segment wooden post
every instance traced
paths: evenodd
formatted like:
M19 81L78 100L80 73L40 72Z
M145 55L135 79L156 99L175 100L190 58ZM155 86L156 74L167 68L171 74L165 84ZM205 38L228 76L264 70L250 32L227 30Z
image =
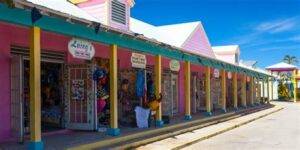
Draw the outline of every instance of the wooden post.
M293 101L296 102L297 102L297 77L296 79L297 74L297 70L294 70L293 73L293 78L294 92L293 90L294 96Z
M267 81L267 102L270 103L270 81L268 76Z
M263 78L262 83L262 101L265 102L265 83Z
M246 89L247 77L246 75L243 75L242 80L242 105L243 107L247 107L246 101L247 101Z
M30 33L30 140L29 149L38 150L43 149L43 143L41 139L41 94L40 96L41 90L41 82L40 78L41 76L40 71L41 47L40 43L41 44L40 40L41 32L39 27L35 26L31 28Z
M210 67L206 67L205 74L205 85L206 101L206 109L207 113L206 111L207 116L211 116L212 115L211 108L211 95L210 91L211 93L210 84L210 79L211 73L210 75L211 70L210 72L211 68Z
M155 58L155 90L156 98L157 96L158 98L161 93L161 87L162 71L162 60L161 55L157 55ZM162 117L162 113L161 102L159 105L159 109L156 114L156 126L161 127L162 127L164 123L163 124Z
M191 102L190 104L191 98L190 88L191 84L190 86L191 80L191 74L190 63L191 62L187 61L186 60L184 68L185 74L185 118L186 120L190 120L192 119L191 112Z
M120 130L118 127L118 106L117 108L118 100L117 94L118 92L118 79L117 72L118 68L117 63L118 58L117 55L117 45L114 44L110 46L110 74L109 72L110 80L110 128L106 130L108 135L116 136L120 135Z
M221 72L221 86L222 100L222 109L225 114L226 112L226 93L227 95L226 90L226 72L227 71L223 70Z
M252 77L250 77L250 105L253 106L254 104L254 90L255 92L254 87L254 78Z
M238 97L237 82L237 74L235 71L233 74L233 95L234 105L234 109L238 110L236 109L238 109Z

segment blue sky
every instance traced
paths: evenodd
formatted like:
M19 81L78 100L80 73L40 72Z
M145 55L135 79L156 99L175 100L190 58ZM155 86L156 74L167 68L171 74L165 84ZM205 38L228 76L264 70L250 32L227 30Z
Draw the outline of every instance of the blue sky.
M300 0L135 0L136 4L132 10L132 16L136 18L155 25L159 25L170 24L193 21L201 21L204 27L212 45L215 46L232 44L236 44L240 45L241 51L241 59L248 60L257 60L260 67L264 67L281 61L284 55L288 54L296 56L300 60Z

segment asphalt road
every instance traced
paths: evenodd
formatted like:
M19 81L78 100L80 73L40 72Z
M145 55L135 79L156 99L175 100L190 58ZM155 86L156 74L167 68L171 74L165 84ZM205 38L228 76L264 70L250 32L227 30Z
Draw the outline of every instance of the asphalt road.
M273 102L279 105L284 106L284 109L280 111L255 121L240 127L224 133L203 141L201 141L192 145L185 147L184 150L197 150L201 149L206 150L300 150L300 103L282 102Z

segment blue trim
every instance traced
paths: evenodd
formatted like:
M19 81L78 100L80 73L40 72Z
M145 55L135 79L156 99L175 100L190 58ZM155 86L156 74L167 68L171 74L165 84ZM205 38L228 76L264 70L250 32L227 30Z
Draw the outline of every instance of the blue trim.
M192 119L192 116L190 115L185 115L184 119L188 121Z
M108 134L106 135L116 136L120 135L120 129L118 128L108 128L106 133Z
M205 112L205 116L209 117L212 116L212 112Z
M226 109L222 109L223 114L224 113L227 113L227 110Z
M157 120L155 121L156 127L163 127L164 123L162 120Z
M28 150L43 150L44 149L44 145L42 141L31 141L30 143L29 141Z

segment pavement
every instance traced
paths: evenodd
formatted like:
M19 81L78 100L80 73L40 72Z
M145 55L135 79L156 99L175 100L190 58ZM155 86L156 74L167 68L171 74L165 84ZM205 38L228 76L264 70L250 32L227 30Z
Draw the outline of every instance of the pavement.
M185 150L195 150L201 148L208 150L254 150L300 150L300 103L282 102L273 102L278 106L284 107L283 110L258 120L225 133L216 136L209 139L192 144L183 148Z
M202 141L218 135L222 133L227 132L243 125L250 123L255 126L256 122L255 120L259 119L268 115L275 115L278 111L287 109L289 111L295 107L293 103L283 103L273 102L276 106L272 108L261 111L247 115L217 124L209 126L189 132L168 138L136 148L137 150L142 150L165 149L163 150L172 149L197 149L201 148L210 149L205 145L201 145ZM220 143L219 147L215 147L215 141L212 140L209 146L214 147L213 149L223 149L227 142ZM243 149L243 144L240 143L232 147L227 149ZM255 137L261 137L259 131ZM227 135L226 137L223 137L223 140L229 139ZM273 126L273 124L269 124L269 126ZM248 131L251 133L253 131ZM234 140L233 138L233 142L235 142Z

